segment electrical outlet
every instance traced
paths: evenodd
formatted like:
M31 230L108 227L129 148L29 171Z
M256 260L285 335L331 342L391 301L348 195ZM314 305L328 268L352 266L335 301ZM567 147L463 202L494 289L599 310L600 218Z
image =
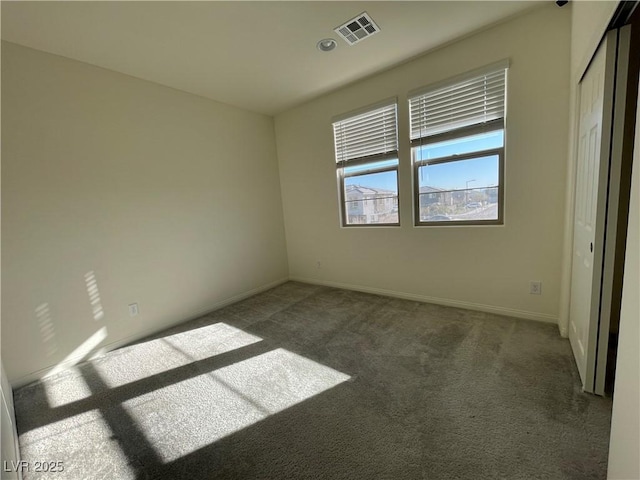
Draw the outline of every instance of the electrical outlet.
M320 260L317 260L316 264L316 268L319 269L321 269L321 265L322 265Z
M137 303L133 303L128 305L129 313L130 316L133 317L138 315L139 313L139 308Z
M541 295L542 293L542 282L540 281L531 281L530 284L530 294L535 295Z

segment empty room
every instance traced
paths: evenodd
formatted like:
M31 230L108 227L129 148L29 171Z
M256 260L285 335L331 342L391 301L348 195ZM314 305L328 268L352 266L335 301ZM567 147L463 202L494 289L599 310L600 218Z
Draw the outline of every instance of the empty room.
M1 1L1 234L2 479L603 479L640 480L640 112L638 94L640 63L640 9L637 1L113 1Z

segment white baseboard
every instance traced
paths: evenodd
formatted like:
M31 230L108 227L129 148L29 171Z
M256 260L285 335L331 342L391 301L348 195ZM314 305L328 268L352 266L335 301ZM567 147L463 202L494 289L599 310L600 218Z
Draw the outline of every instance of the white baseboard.
M222 300L192 313L173 324L155 328L146 329L132 335L100 345L89 354L91 355L74 357L72 356L65 358L64 362L70 365L75 365L89 358L98 350L104 353L120 348L128 344L185 322L196 319L214 311L280 285L288 281L288 277L280 279ZM11 386L15 389L41 379L45 377L53 371L59 364L55 364L23 376L11 382Z
M332 287L427 303L460 308L549 323L558 324L558 318L552 315L509 308L442 298L363 286L309 278L292 276L274 281L251 290L246 291L215 303L199 310L191 314L172 325L166 325L159 328L146 329L130 336L100 345L100 350L106 353L171 327L200 317L206 314L275 287L290 280L305 283ZM12 388L18 388L38 380L44 377L57 367L57 363L21 377L12 382ZM86 357L64 359L74 364L84 361Z
M463 301L449 299L376 288L308 278L291 276L289 280L305 283L320 285L386 296L427 303L442 305L483 312L549 323L558 324L558 318L552 315L509 308Z

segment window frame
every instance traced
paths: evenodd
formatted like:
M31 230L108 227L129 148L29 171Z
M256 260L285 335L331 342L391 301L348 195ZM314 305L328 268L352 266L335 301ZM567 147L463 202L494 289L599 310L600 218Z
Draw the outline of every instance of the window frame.
M420 160L415 158L416 149L430 144L449 140L453 140L479 134L493 132L501 130L505 132L504 123L501 119L484 124L471 126L431 136L428 142L417 140L412 141L411 146L414 203L414 226L418 227L429 226L467 226L490 225L504 225L504 159L505 143L500 147L474 151L462 154L455 154L430 159ZM420 201L419 168L424 166L441 164L487 157L498 156L498 219L476 220L424 221L420 217Z
M396 172L396 194L383 199L395 197L398 207L400 203L399 170L400 163L398 139L398 106L397 97L394 97L337 117L332 120L332 127L334 131L334 147L336 151L336 172L338 183L340 222L341 228L367 228L400 227L400 211L397 207L397 222L373 223L348 223L349 213L348 203L362 202L363 206L372 199L375 210L377 198L369 199L365 198L349 202L346 195L345 182L347 178L379 173ZM335 133L335 124L390 106L395 109L395 127L396 147L395 151L364 156L346 160L339 160L338 156ZM373 168L367 168L349 173L345 173L346 168L353 167L366 166L371 164ZM382 162L395 160L395 164L375 166L376 163Z

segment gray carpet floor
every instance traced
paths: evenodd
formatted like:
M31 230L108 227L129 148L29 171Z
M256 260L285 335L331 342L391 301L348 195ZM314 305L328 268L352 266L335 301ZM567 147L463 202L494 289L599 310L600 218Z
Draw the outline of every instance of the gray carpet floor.
M21 452L26 461L62 461L63 473L28 472L26 479L357 479L606 479L611 400L582 393L568 340L559 337L557 326L343 290L291 282L98 358L14 392Z

